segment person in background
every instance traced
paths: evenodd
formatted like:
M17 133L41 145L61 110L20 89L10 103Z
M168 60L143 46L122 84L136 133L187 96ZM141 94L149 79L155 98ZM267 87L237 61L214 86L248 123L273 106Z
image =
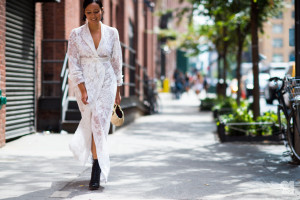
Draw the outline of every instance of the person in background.
M190 88L190 77L187 71L185 74L185 91L188 92Z
M203 88L203 84L204 82L203 77L199 71L196 76L194 81L193 88L196 94L199 95Z
M205 96L207 96L209 85L208 81L207 76L204 76L203 84L203 88L205 91Z
M180 98L182 93L185 91L185 86L184 88L185 82L185 77L184 75L180 70L177 76L176 75L175 84L175 93L176 99L179 99Z

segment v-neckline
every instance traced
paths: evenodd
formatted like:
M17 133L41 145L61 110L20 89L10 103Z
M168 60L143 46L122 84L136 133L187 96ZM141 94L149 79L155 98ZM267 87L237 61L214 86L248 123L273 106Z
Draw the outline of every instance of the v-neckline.
M101 33L101 37L97 47L96 49L95 43L92 36L91 32L88 26L88 25L87 23L87 28L88 30L93 43L93 46L97 53L100 46L102 40L103 34L103 28L101 20L100 22L100 27Z

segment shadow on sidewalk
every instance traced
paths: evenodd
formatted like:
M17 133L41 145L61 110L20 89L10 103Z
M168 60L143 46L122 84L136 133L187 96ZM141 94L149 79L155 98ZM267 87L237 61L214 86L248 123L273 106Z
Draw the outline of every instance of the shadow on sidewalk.
M162 114L143 117L121 131L109 136L113 143L111 147L111 172L108 184L104 185L97 191L88 191L88 184L90 173L90 168L85 169L79 177L68 178L67 176L61 177L57 173L58 180L54 180L50 189L30 193L14 198L7 198L11 200L36 200L40 200L50 196L56 191L66 192L66 198L84 199L88 196L94 199L122 199L122 197L129 199L245 199L261 199L265 198L272 199L282 198L281 188L283 181L298 181L300 177L300 167L287 164L287 158L281 157L283 146L229 143L221 144L214 138L215 125L212 119L211 113L199 113L196 106L172 106L164 105ZM22 173L6 178L13 182L24 178L24 186L29 187L32 182L38 184L38 178L26 177L26 158L20 158L20 166L16 165L13 170L20 168ZM31 163L37 163L36 170L45 170L51 174L51 166L59 161L54 159L48 160L35 158ZM63 167L67 170L73 166L66 163ZM294 197L292 193L283 196L289 198ZM10 167L7 163L3 168ZM43 178L47 178L46 172ZM54 200L59 198L48 198ZM19 159L18 156L12 159ZM62 172L66 175L67 171Z
M114 188L109 188L122 195L123 191L125 196L133 188L137 189L134 192L146 198L167 198L182 199L186 198L190 199L208 196L215 194L223 194L246 193L252 190L255 194L255 189L261 195L267 189L271 189L268 183L276 184L280 185L284 181L294 181L300 178L300 171L298 167L287 164L286 160L276 154L271 154L270 152L260 151L255 145L242 145L230 144L226 145L214 144L202 148L190 149L189 148L177 150L160 147L158 150L153 149L120 157L116 156L112 158L119 165L111 167L113 172L117 173L117 177L112 176L111 182L119 182L120 184L114 184ZM278 192L273 196L269 193L267 198L278 197ZM121 184L128 181L131 184ZM142 192L142 188L146 188L146 191ZM245 188L246 184L248 188Z

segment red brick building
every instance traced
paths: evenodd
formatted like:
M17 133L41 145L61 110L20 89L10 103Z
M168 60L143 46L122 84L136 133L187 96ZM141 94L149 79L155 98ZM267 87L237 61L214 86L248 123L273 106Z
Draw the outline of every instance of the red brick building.
M184 55L185 53L178 49L167 49L167 51L163 49L161 49L161 65L164 65L164 67L161 67L161 73L162 75L170 80L173 80L173 74L176 68L177 68L184 73L187 68L188 60ZM167 15L161 18L165 20L163 23L165 27L160 27L162 28L166 28L175 30L179 33L183 33L187 31L188 29L188 14L183 15L183 16L180 23L178 25L178 19L176 16L176 11L171 13L165 14ZM181 4L179 0L162 0L157 2L157 9L158 9L164 12L171 9L172 10L176 10L186 8L190 9L192 7L190 3L186 1L182 1L182 3Z
M0 0L0 88L2 95L7 97L7 104L0 109L0 147L5 145L5 140L39 131L47 130L57 132L62 129L67 130L71 127L75 128L80 116L72 99L72 93L65 82L68 68L64 68L66 59L67 43L71 30L85 23L82 18L84 12L82 6L83 0L20 0L16 1L6 0ZM123 54L124 85L122 91L122 105L125 110L127 123L137 116L146 112L144 101L147 100L147 81L156 78L160 78L163 71L167 77L171 78L176 65L176 54L172 52L166 56L162 56L161 44L156 35L152 33L154 28L160 26L160 19L152 14L160 1L173 8L179 5L178 1L136 0L103 0L104 8L104 23L117 28L119 32ZM163 63L160 61L164 58Z
M61 89L63 80L61 75L67 48L67 40L72 29L83 24L82 17L83 13L82 4L83 0L21 0L17 1L1 0L0 5L0 87L3 96L7 96L7 105L0 110L0 146L5 145L5 139L8 139L31 133L37 130L50 130L57 131L61 129L62 110L60 106L63 93ZM122 103L131 112L142 112L143 107L145 80L161 76L157 73L159 66L157 56L157 37L150 32L158 23L158 19L153 14L154 5L155 1L145 0L103 0L104 8L104 23L117 28L119 32L123 50L124 74L123 98ZM72 96L72 91L69 91L69 96Z

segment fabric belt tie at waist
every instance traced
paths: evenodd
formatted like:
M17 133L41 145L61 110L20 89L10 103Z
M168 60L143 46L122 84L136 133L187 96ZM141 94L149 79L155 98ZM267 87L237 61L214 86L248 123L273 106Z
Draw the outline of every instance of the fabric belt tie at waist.
M106 62L110 61L110 57L90 57L88 58L81 58L82 63L83 62L98 61L102 62Z

